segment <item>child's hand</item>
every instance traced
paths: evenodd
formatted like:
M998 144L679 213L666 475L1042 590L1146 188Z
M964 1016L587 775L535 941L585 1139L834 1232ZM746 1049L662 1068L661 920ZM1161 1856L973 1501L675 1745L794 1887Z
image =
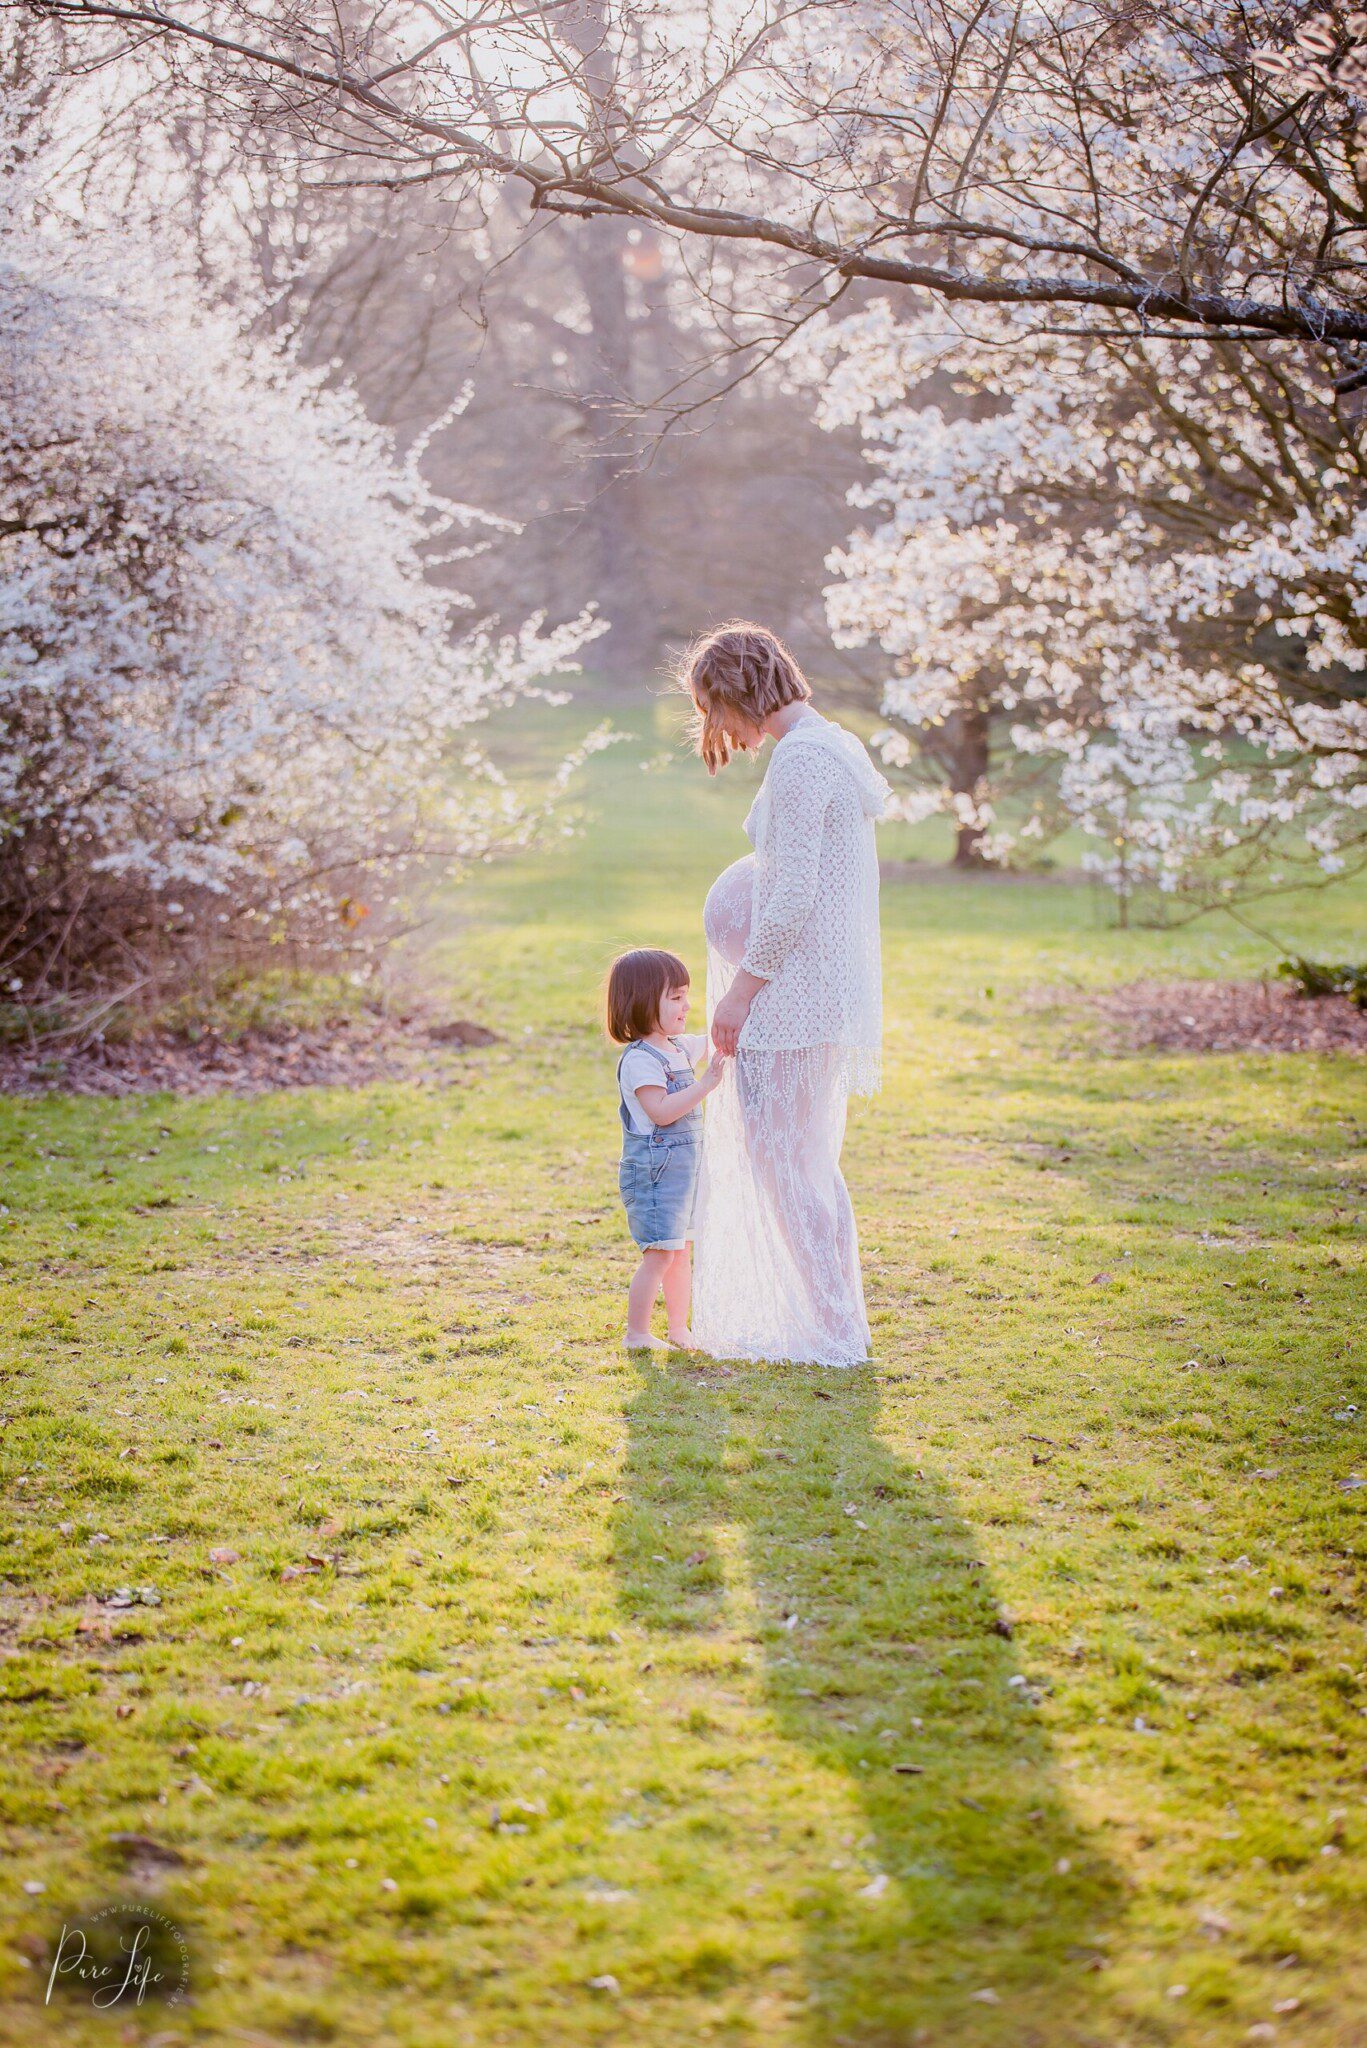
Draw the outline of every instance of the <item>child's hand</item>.
M708 1093L712 1092L722 1079L727 1056L714 1052L703 1077L703 1085Z

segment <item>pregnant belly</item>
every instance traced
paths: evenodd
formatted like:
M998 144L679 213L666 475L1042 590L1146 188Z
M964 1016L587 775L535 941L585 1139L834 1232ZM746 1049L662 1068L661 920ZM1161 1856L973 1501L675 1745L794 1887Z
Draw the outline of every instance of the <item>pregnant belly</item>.
M709 945L734 968L739 966L749 943L754 872L754 855L747 855L736 861L719 876L712 886L705 901L703 916L705 934Z

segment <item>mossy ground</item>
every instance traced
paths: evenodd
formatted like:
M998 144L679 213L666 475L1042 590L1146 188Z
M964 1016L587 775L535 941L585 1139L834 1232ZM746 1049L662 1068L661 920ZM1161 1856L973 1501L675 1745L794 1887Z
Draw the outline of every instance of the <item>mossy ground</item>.
M1267 957L1230 925L1116 934L1069 884L905 881L885 892L888 1086L853 1115L845 1161L861 1222L878 1362L857 1374L628 1360L617 1347L630 1254L616 1206L611 1062L594 1015L602 968L621 944L671 943L700 965L701 890L736 849L749 767L712 786L684 761L661 767L663 722L593 763L587 834L458 891L426 956L431 984L507 1037L469 1058L462 1083L233 1099L0 1103L0 1407L4 1410L2 2031L14 2043L330 2041L429 2048L724 2041L836 2048L1365 2041L1363 1512L1361 1270L1351 1194L1363 1071L1344 1057L1100 1057L1076 1017L1027 1002L1031 987L1258 968ZM192 1942L193 2005L111 2017L45 1994L42 1946L71 1911L128 1896L151 1900ZM1353 903L1324 897L1282 917L1299 950L1348 957ZM178 1866L110 1843L123 1830L172 1846ZM155 1588L160 1605L98 1605L122 1586Z

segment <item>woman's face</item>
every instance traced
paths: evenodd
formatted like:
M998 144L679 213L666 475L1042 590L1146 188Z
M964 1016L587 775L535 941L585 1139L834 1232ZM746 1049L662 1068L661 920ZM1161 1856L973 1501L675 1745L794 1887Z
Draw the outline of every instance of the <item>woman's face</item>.
M732 745L738 750L748 753L756 751L763 745L768 735L762 726L746 718L735 708L727 707L722 718L723 726ZM706 711L706 706L698 706L702 710Z

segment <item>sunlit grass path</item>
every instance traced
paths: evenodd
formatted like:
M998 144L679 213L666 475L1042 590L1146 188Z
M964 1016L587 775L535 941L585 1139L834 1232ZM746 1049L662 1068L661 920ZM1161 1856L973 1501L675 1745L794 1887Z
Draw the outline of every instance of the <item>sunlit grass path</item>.
M125 2021L43 2006L42 1945L70 1909L126 1896L152 1899L193 1941L193 2007L135 2017L131 2039L382 2044L768 2043L887 2048L908 2044L1353 2043L1363 2040L1364 1683L1362 1374L1349 1349L1362 1278L1352 1191L1362 1072L1345 1059L1099 1058L1078 1019L1023 1000L1032 986L1262 966L1251 942L1212 926L1172 935L1099 930L1086 894L1065 885L902 883L886 892L889 1085L853 1122L846 1160L863 1231L878 1364L852 1375L628 1362L617 1348L628 1255L615 1203L612 1071L593 1014L598 977L618 945L668 942L698 962L701 888L734 853L747 792L681 765L642 771L658 739L594 763L589 835L461 890L429 958L437 986L505 1034L452 1090L395 1087L210 1102L0 1104L0 1405L4 1420L2 2035L22 2044L116 2039ZM1351 952L1351 904L1292 928L1309 951ZM154 1588L161 1604L99 1605L120 1586ZM111 1840L123 1831L169 1846L176 1864Z

